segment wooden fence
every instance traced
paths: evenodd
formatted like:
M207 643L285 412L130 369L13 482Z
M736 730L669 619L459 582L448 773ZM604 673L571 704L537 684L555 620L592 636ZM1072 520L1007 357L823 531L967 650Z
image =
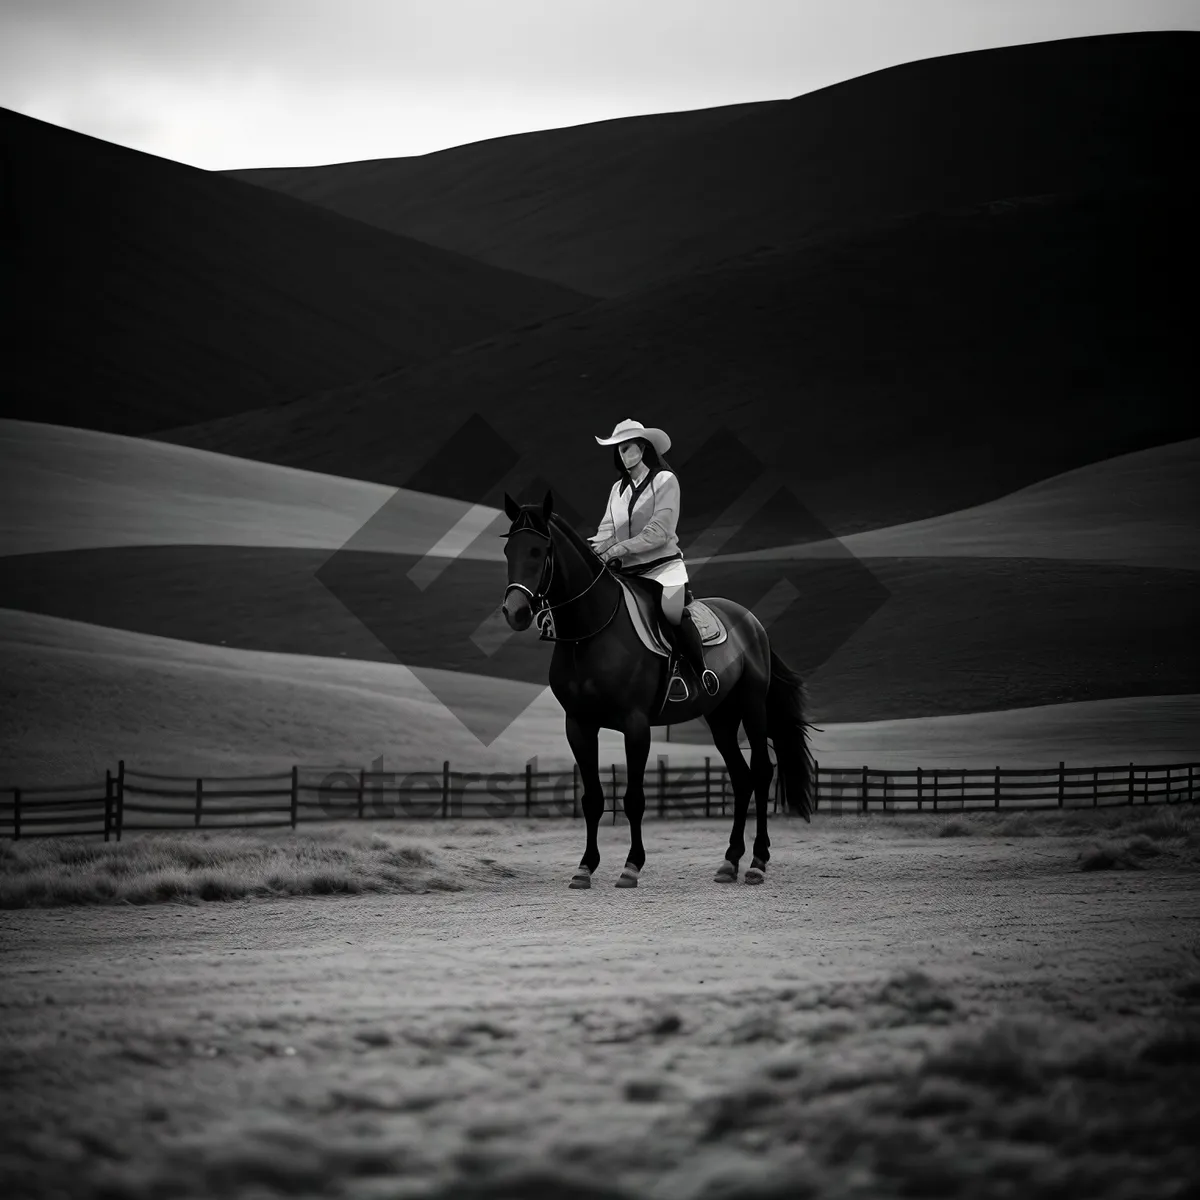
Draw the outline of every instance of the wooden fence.
M519 773L456 771L445 761L440 771L389 772L341 767L293 766L289 773L191 778L136 771L121 763L100 783L0 791L0 836L12 838L95 834L119 840L123 833L297 826L301 822L359 819L421 819L463 817L581 817L579 770L538 771L535 758ZM883 769L816 766L817 812L956 812L1003 808L1019 810L1194 802L1200 763L1149 766L1067 767L1062 763L1055 769ZM647 816L723 817L731 815L733 799L726 768L706 758L702 767L671 767L664 755L646 774ZM626 780L625 768L614 764L604 770L605 810L614 824L623 819L620 797ZM772 790L772 809L778 812L785 799L777 773Z

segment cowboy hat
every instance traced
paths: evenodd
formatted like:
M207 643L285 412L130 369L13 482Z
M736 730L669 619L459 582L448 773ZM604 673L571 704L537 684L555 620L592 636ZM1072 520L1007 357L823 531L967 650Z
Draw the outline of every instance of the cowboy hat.
M671 445L671 439L663 430L656 428L648 428L638 421L627 419L618 423L609 437L605 438L596 435L596 442L600 445L609 445L616 444L636 438L644 439L652 445L659 454L665 454Z

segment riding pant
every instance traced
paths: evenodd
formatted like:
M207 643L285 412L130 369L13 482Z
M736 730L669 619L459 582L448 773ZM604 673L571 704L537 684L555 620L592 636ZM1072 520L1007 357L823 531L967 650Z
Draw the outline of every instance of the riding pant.
M677 558L653 568L641 574L643 578L651 579L660 584L661 597L660 601L663 615L671 625L678 626L685 606L688 577L686 566L682 558Z

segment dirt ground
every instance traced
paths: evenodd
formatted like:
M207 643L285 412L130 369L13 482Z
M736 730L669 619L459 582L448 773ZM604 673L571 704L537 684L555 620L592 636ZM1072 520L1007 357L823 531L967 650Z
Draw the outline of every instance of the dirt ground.
M1200 882L1195 853L1165 849L1140 869L1080 871L1087 835L937 836L940 826L886 818L820 817L812 824L776 818L766 885L712 883L728 834L724 821L648 821L646 867L637 890L614 889L628 840L624 826L601 828L601 868L590 892L566 888L583 843L578 822L450 822L403 829L404 839L430 849L438 868L424 893L0 912L0 1184L11 1197L307 1196L608 1198L971 1196L1181 1197L1200 1186L1200 1164L1190 1146L1200 1112Z

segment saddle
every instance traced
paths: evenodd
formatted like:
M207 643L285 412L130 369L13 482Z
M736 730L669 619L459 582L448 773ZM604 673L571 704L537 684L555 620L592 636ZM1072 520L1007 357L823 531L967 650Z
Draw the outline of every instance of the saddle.
M658 614L657 585L651 581L644 581L636 576L615 574L622 586L629 615L641 641L652 652L662 657L671 658L673 651L669 636L661 629L662 621ZM694 598L689 587L684 594L693 621L700 635L703 646L722 644L728 637L727 628L716 612L703 602Z

